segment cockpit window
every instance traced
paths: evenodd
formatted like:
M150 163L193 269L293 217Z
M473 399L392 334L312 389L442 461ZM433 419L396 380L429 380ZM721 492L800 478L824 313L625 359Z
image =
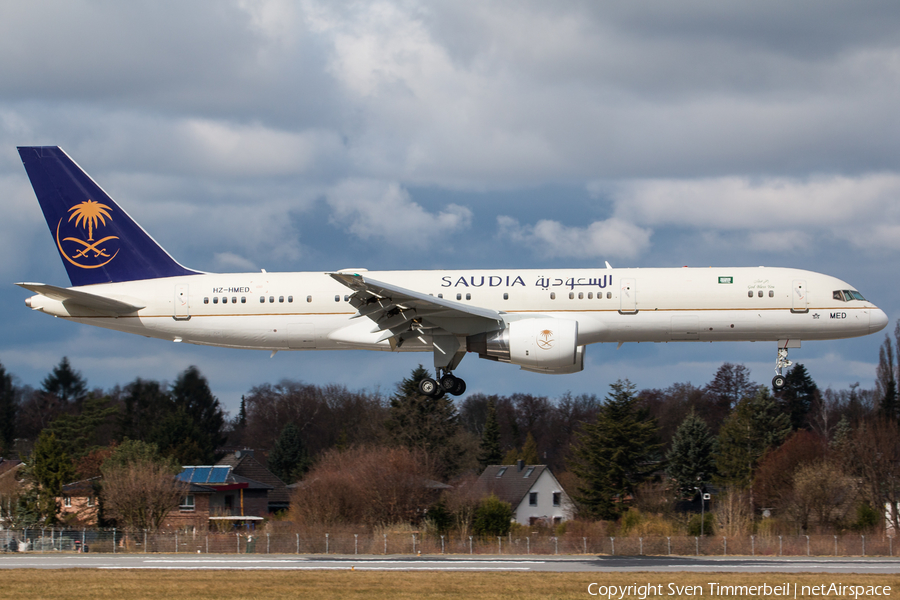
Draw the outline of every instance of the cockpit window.
M865 301L865 299L858 291L852 290L837 290L833 292L833 298L845 302L855 300Z

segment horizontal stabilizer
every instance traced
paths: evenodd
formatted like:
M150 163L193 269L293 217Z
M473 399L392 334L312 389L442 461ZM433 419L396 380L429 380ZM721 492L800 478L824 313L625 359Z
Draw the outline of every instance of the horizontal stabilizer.
M82 307L101 312L122 315L132 313L144 308L144 306L130 303L82 291L38 283L23 282L17 285L35 293L60 302L75 304Z

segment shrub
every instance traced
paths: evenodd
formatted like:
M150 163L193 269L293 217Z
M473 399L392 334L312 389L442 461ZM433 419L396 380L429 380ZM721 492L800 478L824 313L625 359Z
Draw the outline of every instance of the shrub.
M702 521L703 525L702 526L703 535L711 535L715 534L715 526L716 520L715 515L707 511L703 516ZM701 536L701 514L694 514L688 521L688 535L693 536Z
M473 529L475 534L481 536L503 536L508 534L510 530L513 513L511 505L507 502L501 501L497 496L492 494L481 501L475 512L474 518Z

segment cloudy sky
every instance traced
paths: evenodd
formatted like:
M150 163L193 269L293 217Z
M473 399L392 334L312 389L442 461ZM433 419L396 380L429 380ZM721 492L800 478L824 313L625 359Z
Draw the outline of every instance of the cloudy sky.
M1 361L24 384L36 385L65 354L94 387L124 384L139 376L171 381L190 364L198 365L229 409L254 385L286 378L387 391L428 355L353 352L277 354L176 345L62 322L27 310L17 280L69 285L15 148L19 145L60 145L184 265L207 271L462 268L634 266L789 266L825 272L850 282L894 319L900 314L897 286L900 228L900 4L885 0L859 5L836 0L714 3L694 1L516 2L163 1L139 3L40 0L0 3L0 253ZM468 357L459 370L473 392L605 393L610 382L624 376L644 388L686 381L704 385L723 361L745 363L760 384L772 379L775 344L592 345L583 374L557 377L535 375ZM872 386L882 334L856 340L808 343L791 353L822 387Z

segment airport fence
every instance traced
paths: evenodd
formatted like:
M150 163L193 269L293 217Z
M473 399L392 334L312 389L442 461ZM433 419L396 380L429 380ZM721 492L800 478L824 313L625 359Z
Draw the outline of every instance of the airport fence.
M582 537L573 535L550 535L485 537L423 535L419 533L347 534L306 535L298 533L276 533L245 531L225 533L209 532L138 532L118 530L32 528L0 530L0 552L62 553L69 552L116 553L287 554L388 555L576 555L635 556L643 555L718 556L738 555L752 556L895 556L893 537L886 535L715 536Z

